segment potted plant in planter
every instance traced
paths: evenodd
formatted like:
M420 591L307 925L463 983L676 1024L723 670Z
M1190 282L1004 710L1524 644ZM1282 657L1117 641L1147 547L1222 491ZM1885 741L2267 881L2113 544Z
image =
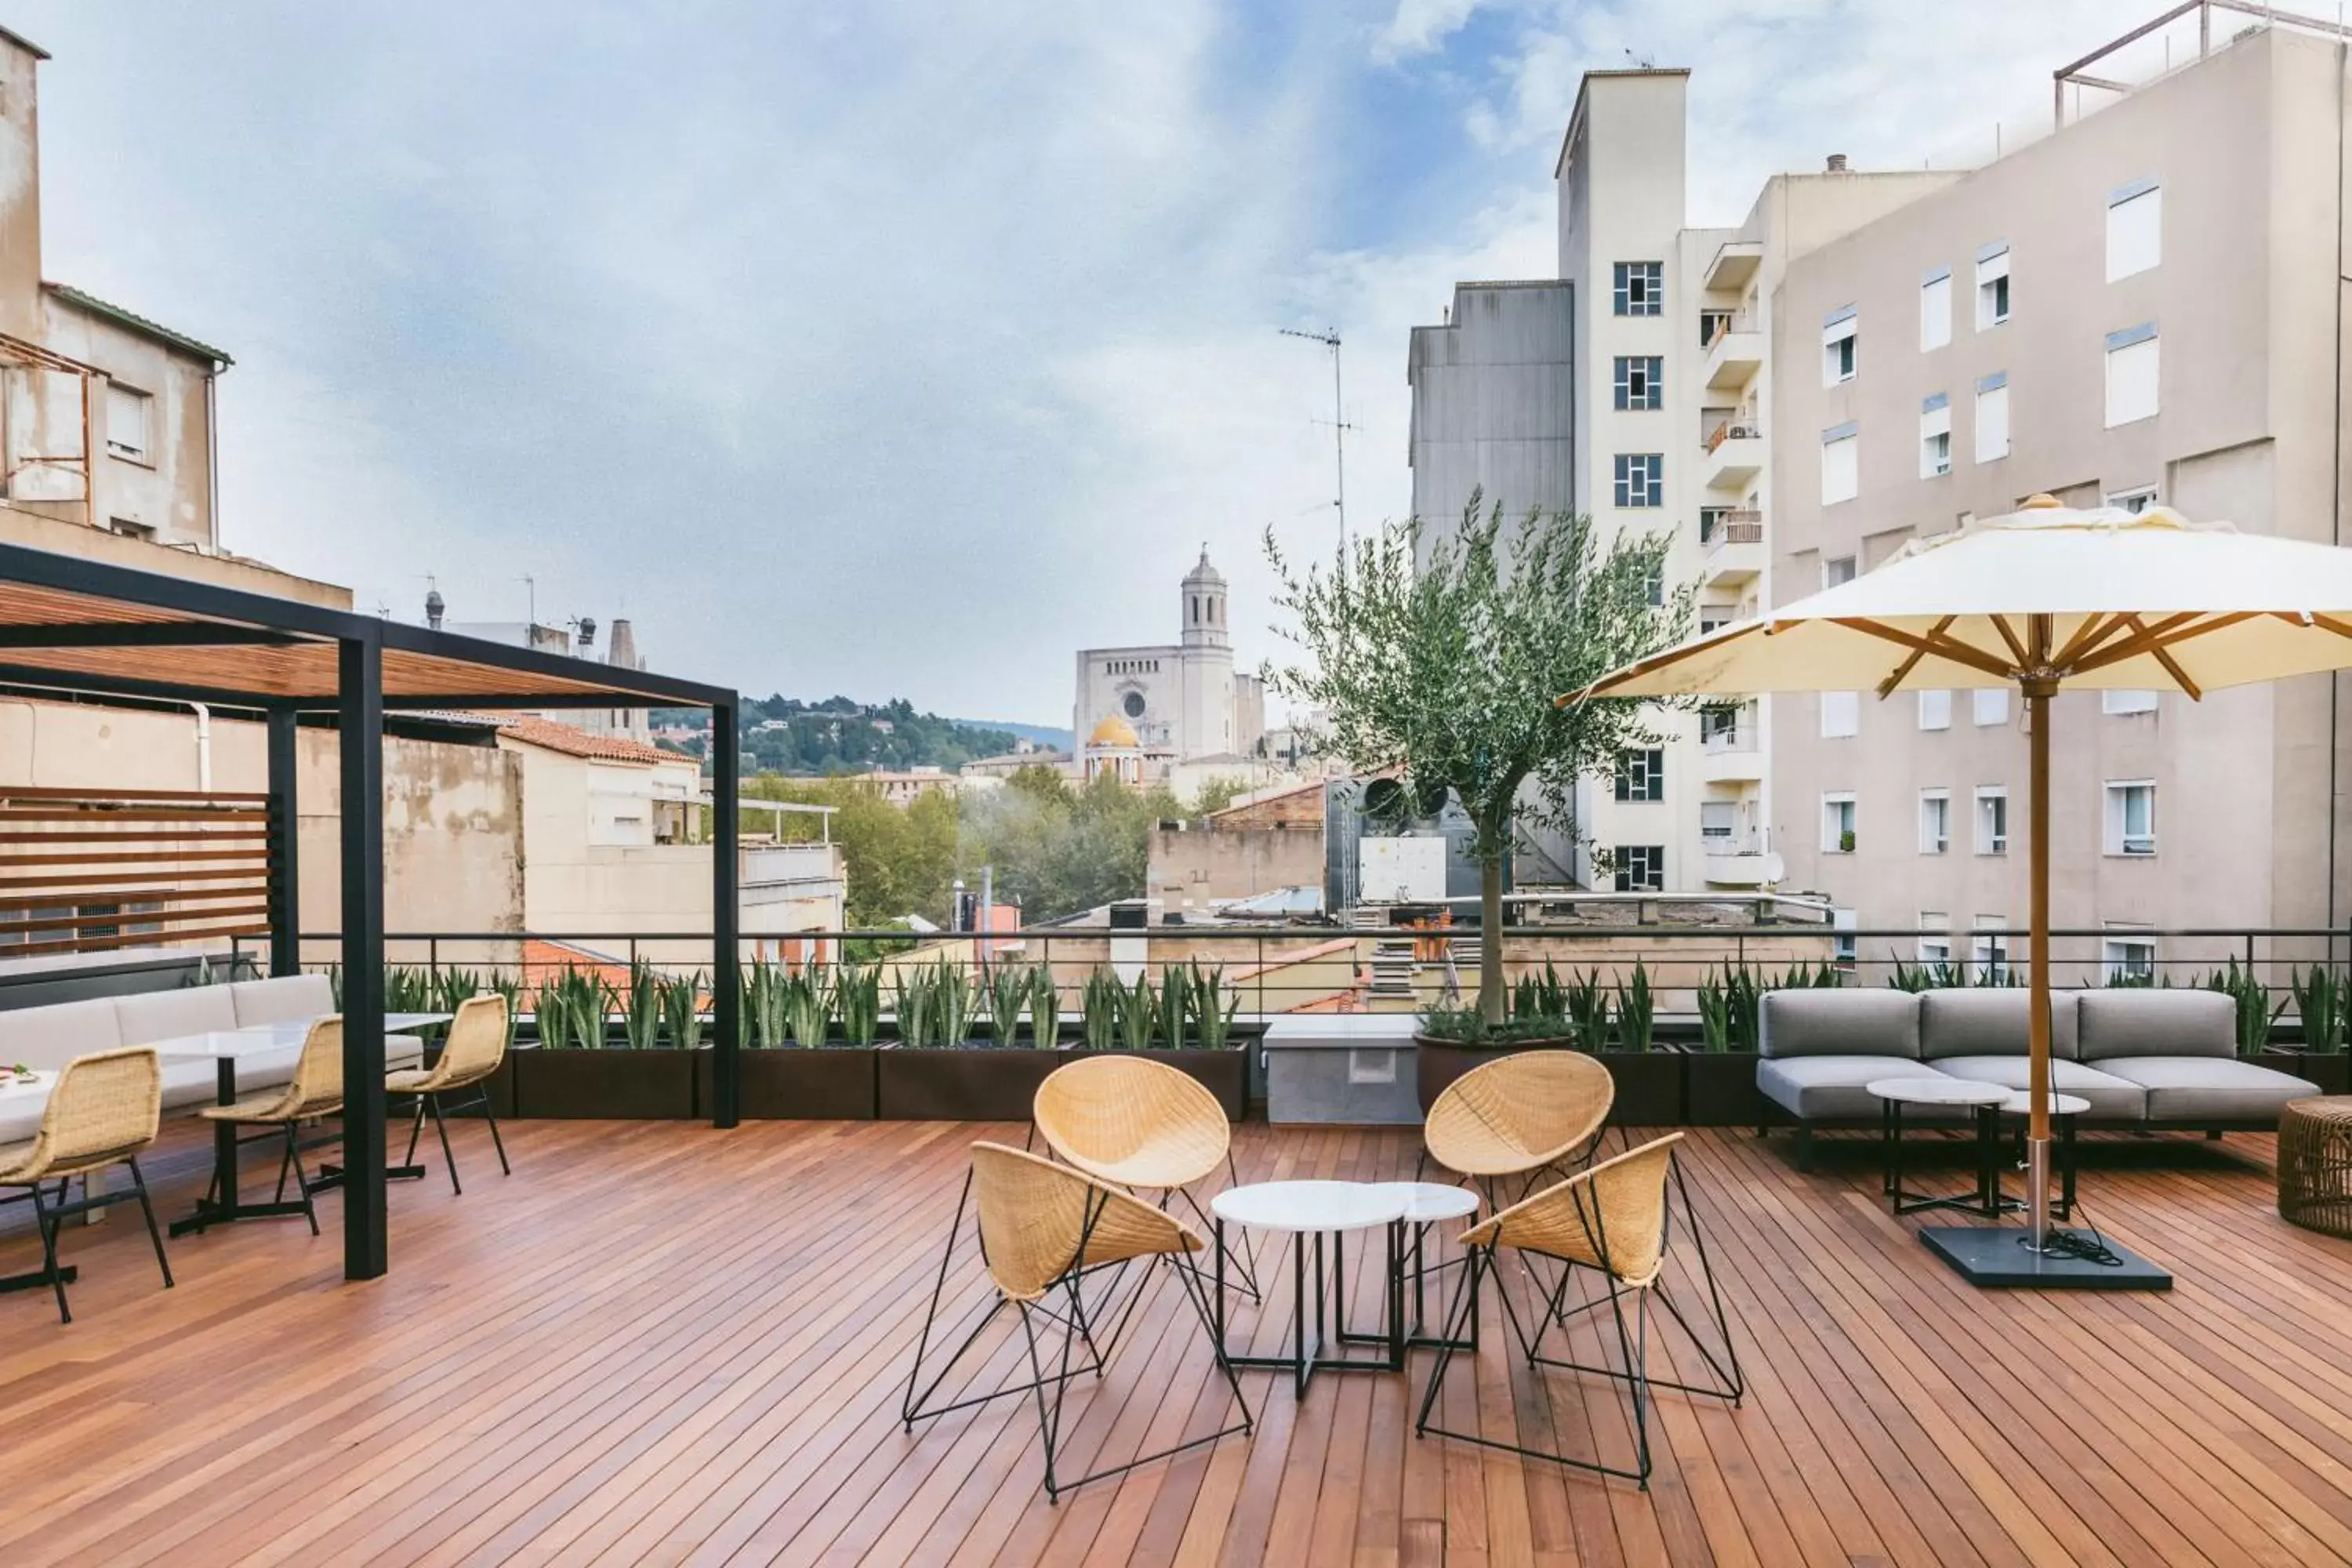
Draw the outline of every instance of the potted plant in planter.
M898 995L899 1041L877 1058L877 1112L885 1120L1027 1121L1036 1088L1062 1059L1050 1042L1023 1046L1017 1042L1018 1012L1010 1020L992 1019L991 1037L973 1038L981 995L964 967L944 957L931 965L902 972Z
M2277 1045L2254 1058L2259 1063L2317 1083L2323 1094L2338 1095L2347 1091L2347 1034L2352 1034L2352 987L2343 974L2316 962L2305 970L2289 972L2287 989L2293 1003L2299 1041L2292 1050ZM2242 1040L2248 1010L2243 1001L2240 1005Z
M1517 1010L1500 1026L1489 1024L1479 1008L1440 1006L1423 1009L1414 1036L1416 1093L1424 1115L1445 1088L1463 1074L1500 1056L1530 1050L1573 1048L1571 1026L1563 1013Z
M1570 993L1570 1017L1580 1049L1591 1050L1610 1071L1614 1086L1611 1121L1621 1126L1652 1127L1679 1125L1685 1118L1682 1063L1675 1054L1654 1050L1654 994L1645 967L1638 962L1630 977L1617 985L1612 995L1601 990L1597 974L1591 974ZM1613 1042L1608 1037L1612 999L1615 1026Z
M1269 533L1265 545L1307 661L1270 674L1273 686L1294 701L1328 713L1330 750L1361 773L1402 775L1405 787L1387 792L1396 810L1432 813L1456 806L1470 826L1470 848L1481 867L1479 1011L1487 1032L1506 1027L1504 868L1524 825L1577 831L1573 797L1580 780L1615 767L1627 751L1661 744L1647 700L1580 697L1601 676L1679 642L1693 619L1694 588L1666 588L1668 536L1619 532L1606 543L1591 518L1533 511L1507 534L1504 511L1474 492L1455 530L1426 540L1418 519L1366 531L1351 542L1333 569L1294 574Z
M1225 984L1222 965L1203 969L1196 960L1183 968L1170 967L1162 974L1154 1044L1143 1047L1202 1084L1217 1099L1230 1121L1240 1121L1247 1112L1248 1054L1236 1047L1232 1025L1239 1002L1238 991ZM1139 975L1139 986L1148 983Z
M871 1121L876 1115L875 1036L878 1016L878 977L855 963L828 968L812 961L796 967L761 961L745 969L742 985L747 1048L739 1054L740 1114L748 1119ZM698 1105L711 1105L713 1059L705 1052L698 1063Z
M531 1119L689 1119L695 1114L693 1056L659 1048L612 1048L609 1037L611 1016L622 998L600 973L567 965L560 974L541 983L535 1003L540 1048L515 1053L515 1114ZM650 986L656 983L649 971L632 979Z

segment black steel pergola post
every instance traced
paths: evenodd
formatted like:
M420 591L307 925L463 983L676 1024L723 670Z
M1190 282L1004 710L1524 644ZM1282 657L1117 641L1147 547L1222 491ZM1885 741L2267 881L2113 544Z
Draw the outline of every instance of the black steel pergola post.
M725 1130L740 1122L740 762L737 705L729 700L712 705L710 740L712 763L713 1015L713 1126Z
M269 973L281 976L299 972L299 900L297 712L292 707L274 707L267 717L267 783L268 803L267 874L269 933Z
M388 1269L383 994L383 646L373 635L339 639L339 743L341 775L341 873L343 992L343 1207L346 1279L381 1278Z

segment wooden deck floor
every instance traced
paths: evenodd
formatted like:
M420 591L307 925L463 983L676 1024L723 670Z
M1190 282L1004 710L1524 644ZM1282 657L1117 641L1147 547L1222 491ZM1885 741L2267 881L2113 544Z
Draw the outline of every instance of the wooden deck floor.
M43 1294L0 1298L0 1563L2339 1563L2352 1552L2352 1247L2285 1227L2270 1209L2269 1139L2116 1146L2084 1187L2094 1220L2179 1272L2170 1296L1993 1296L1967 1289L1885 1213L1861 1164L1808 1177L1746 1133L1695 1134L1689 1162L1751 1385L1742 1408L1661 1396L1658 1469L1648 1494L1410 1434L1427 1352L1410 1376L1323 1377L1300 1405L1273 1375L1244 1375L1259 1431L1045 1504L1029 1405L1010 1398L904 1436L896 1418L907 1359L971 1138L1007 1130L931 1124L751 1126L725 1135L688 1124L538 1124L512 1130L518 1174L501 1181L469 1128L467 1195L436 1181L394 1187L394 1273L367 1287L341 1282L338 1238L269 1221L176 1244L177 1289L163 1292L128 1213L70 1238L78 1321L61 1329ZM1223 1417L1206 1352L1171 1286L1157 1293L1103 1380L1073 1396L1073 1450L1113 1459ZM1624 1406L1607 1385L1516 1377L1496 1336L1448 1396L1460 1419L1538 1427L1547 1400L1568 1441L1623 1452ZM1409 1174L1408 1135L1249 1129L1237 1141L1244 1178ZM0 1269L24 1267L29 1240L0 1236Z

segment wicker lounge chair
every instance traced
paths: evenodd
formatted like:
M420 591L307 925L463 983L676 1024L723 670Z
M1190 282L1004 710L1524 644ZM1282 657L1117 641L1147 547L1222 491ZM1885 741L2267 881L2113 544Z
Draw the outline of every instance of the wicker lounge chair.
M1091 1176L1023 1151L983 1142L972 1145L972 1160L916 1352L901 1416L905 1426L1008 1395L1032 1392L1035 1397L1049 1504L1063 1492L1253 1428L1252 1417L1223 1345L1216 1341L1203 1284L1189 1258L1207 1244L1175 1216ZM1087 1273L1137 1262L1165 1262L1172 1271L1242 1414L1238 1425L1067 1480L1056 1476L1064 1397L1072 1378L1102 1373L1117 1334L1098 1344L1079 1287ZM924 1384L924 1364L967 1200L976 1208L982 1259L993 1288L988 1310ZM1030 1375L1027 1381L937 1405L929 1404L952 1369L1009 1304L1018 1318ZM1039 1318L1060 1329L1061 1343L1051 1371L1037 1344ZM1128 1312L1143 1293L1140 1285L1129 1298Z
M166 1289L174 1283L136 1157L156 1137L162 1104L162 1070L157 1054L152 1048L133 1047L98 1052L73 1059L64 1067L47 1101L38 1130L31 1143L0 1154L0 1187L24 1187L26 1191L0 1201L33 1203L45 1259L41 1269L0 1279L0 1290L52 1288L62 1322L72 1321L65 1287L77 1275L75 1268L59 1266L58 1247L64 1220L132 1197L140 1204ZM89 1176L118 1163L128 1167L133 1186L129 1193L92 1191ZM83 1177L83 1198L67 1202L68 1178ZM54 1200L44 1197L43 1185L51 1181L58 1184Z
M240 1143L283 1137L285 1147L275 1200L269 1205L239 1204L239 1215L302 1214L315 1235L320 1234L312 1195L337 1184L332 1176L310 1177L302 1166L298 1130L300 1122L340 1115L342 1108L342 1020L339 1016L315 1020L309 1029L290 1081L282 1090L199 1110L199 1116L213 1121L276 1130L239 1140ZM286 1202L283 1194L289 1171L295 1180L300 1201ZM215 1172L215 1192L221 1190L220 1173Z
M511 1173L490 1102L488 1081L502 1063L508 1035L507 1003L502 996L494 994L472 997L459 1005L439 1057L432 1068L394 1070L386 1076L387 1093L415 1098L410 1142L403 1163L411 1166L425 1116L430 1113L444 1152L454 1192L462 1194L443 1111L478 1107L488 1123L503 1174Z
M1708 1299L1708 1335L1703 1336L1671 1297L1664 1277L1675 1206L1689 1207L1675 1151L1685 1134L1674 1133L1594 1165L1494 1215L1463 1234L1470 1266L1458 1284L1416 1424L1417 1436L1437 1435L1646 1484L1653 1465L1647 1429L1653 1390L1662 1387L1739 1403L1744 1388L1727 1317L1701 1245L1697 1261ZM1628 1385L1633 1406L1636 1462L1632 1468L1514 1444L1475 1432L1450 1431L1431 1424L1444 1377L1477 1310L1481 1286L1491 1279L1528 1366L1539 1381L1546 1368L1601 1376ZM1717 1383L1697 1384L1652 1378L1647 1367L1653 1296L1687 1336ZM1579 1314L1603 1308L1608 1310L1619 1353L1619 1366L1584 1363L1542 1354L1547 1334ZM1563 1264L1559 1283L1541 1295L1531 1336L1497 1262L1505 1248ZM1577 1307L1563 1307L1567 1282L1586 1268L1599 1273L1606 1291Z
M1444 1168L1472 1179L1485 1190L1490 1208L1502 1209L1507 1200L1496 1189L1507 1179L1518 1178L1521 1197L1545 1172L1563 1176L1588 1162L1598 1147L1613 1102L1614 1084L1607 1069L1588 1055L1565 1049L1514 1053L1472 1069L1447 1086L1429 1110L1423 1130L1426 1156Z

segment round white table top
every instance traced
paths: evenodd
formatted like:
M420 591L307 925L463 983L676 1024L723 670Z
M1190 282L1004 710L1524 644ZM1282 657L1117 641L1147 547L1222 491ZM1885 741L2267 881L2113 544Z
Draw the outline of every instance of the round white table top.
M18 1078L13 1071L0 1073L0 1095L26 1095L46 1092L54 1088L58 1075L55 1071L36 1069L30 1079Z
M1356 1231L1384 1226L1404 1217L1408 1203L1400 1185L1319 1180L1302 1180L1255 1184L1228 1189L1213 1197L1210 1208L1221 1219L1252 1228L1278 1232L1305 1233Z
M2082 1097L2053 1091L2048 1098L2049 1113L2055 1116L2077 1115L2090 1110L2090 1102ZM2017 1090L2009 1094L2000 1108L2004 1114L2029 1115L2032 1105L2031 1090Z
M2001 1104L2012 1091L1999 1085L1969 1081L1948 1077L1922 1077L1911 1079L1888 1079L1871 1081L1864 1089L1875 1098L1910 1103L1960 1106L1987 1106Z
M1414 1223L1430 1223L1475 1215L1479 1206L1479 1196L1471 1190L1448 1184L1427 1183L1381 1184L1382 1191L1392 1191L1402 1195L1406 1205L1403 1219Z

